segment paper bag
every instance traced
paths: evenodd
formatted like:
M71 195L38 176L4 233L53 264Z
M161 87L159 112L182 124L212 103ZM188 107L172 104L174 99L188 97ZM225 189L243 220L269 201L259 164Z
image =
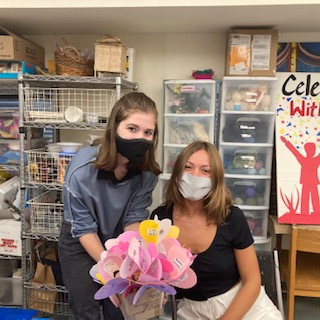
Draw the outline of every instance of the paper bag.
M44 264L37 260L37 264L33 280L32 281L32 289L30 289L30 295L28 301L28 308L34 309L52 314L54 313L56 297L57 293L55 285L56 285L54 275L51 266ZM37 287L37 289L34 288Z
M163 296L163 292L150 288L145 291L141 296L138 301L134 306L133 302L134 294L129 294L125 299L122 294L118 295L120 302L119 306L123 315L126 320L145 320L156 317L160 316L162 306Z

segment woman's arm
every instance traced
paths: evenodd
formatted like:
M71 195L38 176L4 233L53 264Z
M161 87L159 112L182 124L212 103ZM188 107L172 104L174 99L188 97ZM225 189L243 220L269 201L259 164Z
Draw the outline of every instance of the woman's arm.
M103 251L105 251L105 249L98 236L96 233L90 233L84 235L79 238L79 240L81 244L90 256L97 262L100 260L100 256ZM139 227L140 223L138 222L130 225L124 228L124 231L130 231L128 230L135 231L139 231Z
M140 222L136 222L134 223L129 225L125 227L124 226L124 231L134 231L138 232L139 230Z
M261 285L261 277L260 273L259 266L256 254L253 244L248 247L244 249L234 249L234 252L242 283L242 287L241 288L233 300L231 304L225 313L219 320L241 320L251 307L253 305L259 294Z
M80 237L79 240L81 244L90 256L97 262L100 260L100 256L103 251L105 251L105 250L97 234L95 233L89 233Z
M150 213L148 209L152 202L152 194L158 180L157 176L154 175L150 172L142 172L141 182L137 186L139 189L135 194L130 204L130 207L124 220L124 224L123 226L125 231L130 230L137 231L140 222L144 220L149 218Z
M96 233L91 233L83 235L79 239L79 240L81 244L87 252L94 260L98 262L100 260L100 256L103 251L105 251L105 249L98 236ZM138 222L130 225L124 228L124 231L139 231L139 227L140 223Z

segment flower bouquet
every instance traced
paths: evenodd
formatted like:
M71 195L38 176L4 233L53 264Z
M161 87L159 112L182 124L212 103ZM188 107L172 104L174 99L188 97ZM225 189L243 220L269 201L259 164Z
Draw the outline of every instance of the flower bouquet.
M160 310L162 306L163 293L174 295L176 291L173 287L186 288L194 287L197 280L196 275L190 267L196 256L191 254L189 250L181 246L177 239L179 232L179 228L172 225L171 220L167 219L159 220L156 216L155 220L145 220L140 223L139 232L127 231L114 238L107 240L105 244L106 251L102 253L99 262L91 268L90 273L94 280L104 285L94 295L96 300L110 298L116 307L120 307L122 313L126 320L145 320L160 315Z

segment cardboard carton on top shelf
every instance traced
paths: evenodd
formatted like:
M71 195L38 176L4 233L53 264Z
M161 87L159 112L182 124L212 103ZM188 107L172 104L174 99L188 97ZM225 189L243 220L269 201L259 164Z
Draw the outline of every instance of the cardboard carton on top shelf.
M35 65L32 64L27 62L15 61L0 61L0 79L17 79L19 74L23 74L27 73L30 74L34 74L36 73L36 69Z
M226 76L269 76L274 77L276 70L277 54L278 34L278 30L272 29L230 29L228 34L227 45L226 68Z
M31 63L37 66L45 66L45 53L44 48L11 32L0 26L0 61L12 61L10 60L19 61L23 61Z

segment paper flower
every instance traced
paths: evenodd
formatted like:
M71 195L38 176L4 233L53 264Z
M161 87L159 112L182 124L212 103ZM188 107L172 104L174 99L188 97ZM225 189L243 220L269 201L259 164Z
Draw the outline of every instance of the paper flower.
M122 233L116 238L109 239L105 243L106 250L101 254L100 261L90 269L90 274L94 280L104 285L96 292L94 298L98 300L110 298L114 304L118 305L118 301L114 299L115 295L120 294L126 297L131 293L135 293L133 303L135 305L143 293L146 289L151 288L173 295L176 291L173 286L183 288L189 288L194 286L197 280L196 275L190 267L196 256L191 254L189 250L181 246L179 242L176 240L179 234L179 228L172 225L171 220L167 219L159 220L156 216L155 220L145 220L140 223L139 232L129 231Z

